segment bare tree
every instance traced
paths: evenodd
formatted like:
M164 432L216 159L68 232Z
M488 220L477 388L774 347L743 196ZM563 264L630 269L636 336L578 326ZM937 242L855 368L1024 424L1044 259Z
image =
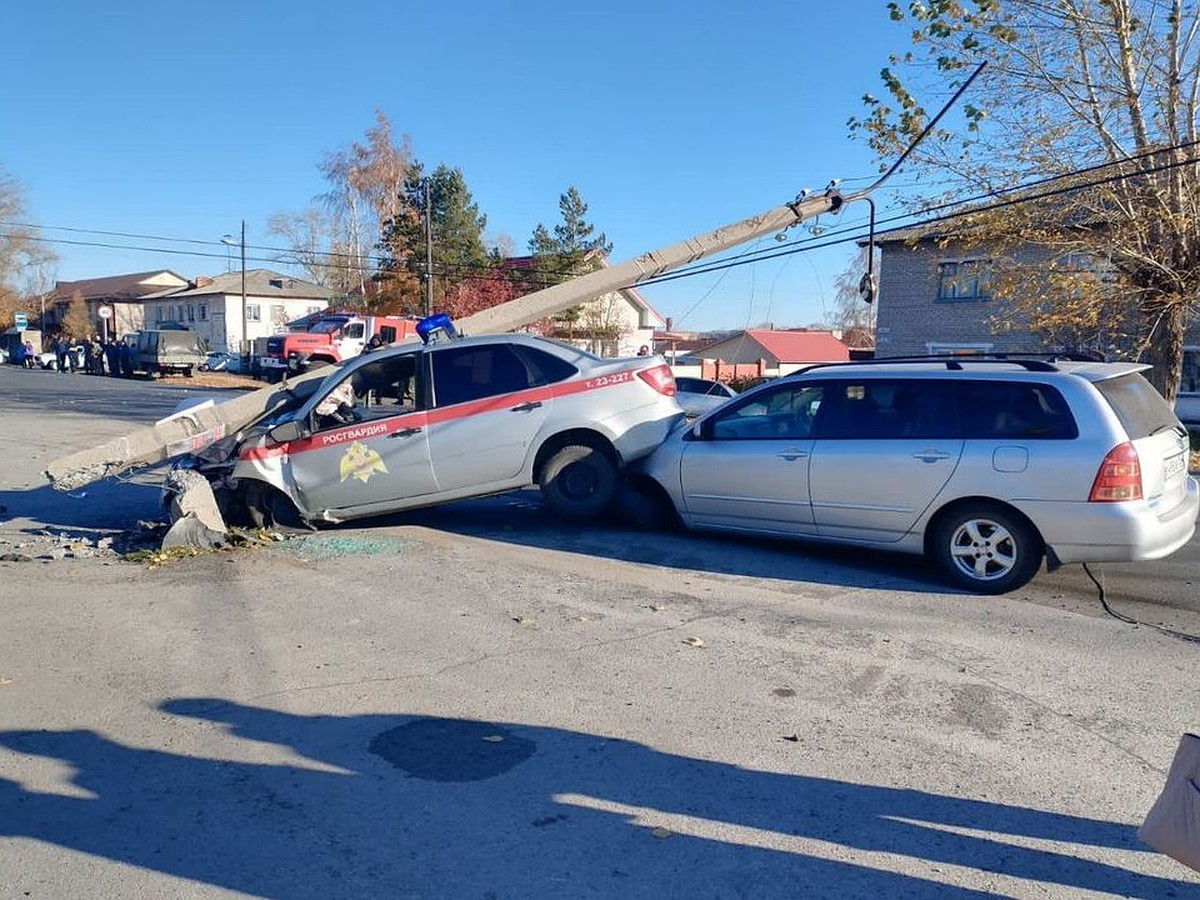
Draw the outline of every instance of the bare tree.
M851 261L846 270L835 279L833 309L828 312L824 326L841 334L843 341L855 349L873 347L876 323L876 309L873 303L865 303L859 290L859 285L868 268L868 253L875 252L873 248L863 247Z
M81 291L77 288L73 293L62 314L61 318L62 332L75 340L81 340L90 336L93 330L86 303Z
M27 220L24 187L0 166L0 221L5 225L0 231L0 330L12 326L15 312L25 312L31 316L38 313L36 297L39 292L45 290L47 278L52 281L51 270L56 260L55 254L37 239L35 231L26 224Z
M386 224L401 212L403 183L413 161L409 137L395 138L391 122L382 112L376 111L376 125L365 132L365 140L328 154L319 167L330 189L318 198L318 204L296 213L276 213L269 222L270 232L288 240L291 249L281 259L301 267L310 279L344 295L356 294L364 301L370 295L369 284L378 267L374 254Z
M993 197L1006 188L1027 187L1020 201L999 208L983 200L980 212L944 230L944 238L994 250L996 269L990 290L1016 307L1015 318L994 325L1027 327L1053 341L1082 325L1081 334L1101 335L1155 365L1151 378L1169 400L1177 391L1186 326L1200 292L1200 177L1197 115L1200 110L1200 9L1182 0L915 0L889 3L890 16L905 28L913 49L893 56L882 74L887 98L865 97L867 115L850 123L884 160L923 129L929 118L916 96L935 96L982 60L991 63L971 90L961 131L938 131L917 152L918 171L929 179L924 201L943 201L948 197ZM1065 176L1038 189L1031 180Z

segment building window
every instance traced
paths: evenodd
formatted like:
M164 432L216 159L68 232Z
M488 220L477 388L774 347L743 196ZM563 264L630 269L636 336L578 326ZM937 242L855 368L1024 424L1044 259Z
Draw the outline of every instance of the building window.
M163 322L163 306L159 305L155 305L155 322Z
M1200 346L1189 346L1184 348L1179 393L1200 394Z
M195 306L191 304L188 304L187 309L187 318L189 322L195 322Z
M261 304L247 304L245 308L247 321L257 322L261 321Z
M985 301L991 299L988 281L987 260L964 260L952 262L942 262L938 264L938 287L937 300L945 302L970 301Z
M207 304L200 304L198 307L198 317L199 321L207 321Z

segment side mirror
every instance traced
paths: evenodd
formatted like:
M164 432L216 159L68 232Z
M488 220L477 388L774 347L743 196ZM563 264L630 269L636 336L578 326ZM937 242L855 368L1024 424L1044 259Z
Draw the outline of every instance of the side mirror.
M273 427L267 433L268 438L275 444L284 444L296 441L305 436L303 427L298 420L289 420Z

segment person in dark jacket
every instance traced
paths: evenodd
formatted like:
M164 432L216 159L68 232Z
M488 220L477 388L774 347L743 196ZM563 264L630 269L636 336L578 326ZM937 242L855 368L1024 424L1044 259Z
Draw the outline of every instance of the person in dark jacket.
M133 347L129 343L127 339L122 339L119 345L119 365L121 373L123 377L132 377L134 373Z

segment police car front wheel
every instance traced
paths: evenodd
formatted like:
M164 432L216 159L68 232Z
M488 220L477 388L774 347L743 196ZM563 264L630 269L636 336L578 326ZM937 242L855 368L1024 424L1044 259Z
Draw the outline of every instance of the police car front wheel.
M551 456L542 469L540 487L544 500L551 511L566 518L585 519L596 517L608 509L615 495L618 481L617 472L612 460L601 450L590 445L575 444L562 447Z

